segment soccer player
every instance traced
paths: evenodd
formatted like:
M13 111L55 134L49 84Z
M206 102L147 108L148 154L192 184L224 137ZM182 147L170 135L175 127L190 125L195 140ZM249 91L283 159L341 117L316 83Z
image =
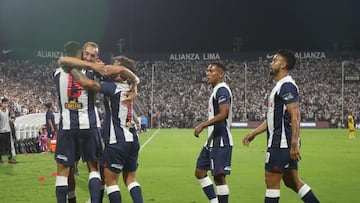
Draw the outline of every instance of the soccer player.
M294 53L288 50L279 50L274 56L270 66L270 75L275 79L276 83L269 96L268 104L267 119L258 127L243 138L243 144L246 146L258 135L267 130L267 149L265 163L265 180L266 184L265 203L275 203L279 202L280 196L280 183L282 179L287 187L298 193L303 201L309 203L318 203L319 201L313 193L310 187L301 180L298 175L298 162L301 158L300 153L300 134L299 90L292 77L288 73L294 67L296 60Z
M56 133L56 132L55 117L53 112L54 108L51 102L50 103L46 103L45 105L47 109L46 116L46 120L47 138L47 149L49 153L50 151L51 141L55 135Z
M121 195L118 183L119 174L122 172L123 180L129 191L134 203L142 203L143 201L140 184L136 180L136 174L138 154L140 148L137 133L130 130L132 129L127 124L129 113L128 103L129 99L126 92L136 92L139 80L130 70L134 66L132 61L124 57L117 59L120 66L113 66L113 70L110 66L107 71L109 75L116 75L108 81L96 82L98 81L91 80L79 71L74 69L70 71L74 77L83 87L103 93L104 95L105 114L103 126L103 135L105 146L102 159L102 166L104 167L105 177L105 182L110 203L116 203L121 202Z
M354 118L351 113L350 115L349 113L347 121L348 123L349 135L349 139L353 139L355 135L354 119Z
M194 136L199 138L199 135L205 127L208 127L208 138L198 158L196 166L195 175L199 182L204 192L211 203L219 202L220 203L228 203L229 189L226 180L226 175L229 175L231 171L231 161L233 141L231 132L230 131L230 127L232 120L232 94L230 89L224 81L226 68L222 63L211 63L207 69L207 82L213 86L213 92L209 99L208 120L198 125L194 131ZM208 170L210 170L214 179L216 187L216 194L212 181L207 174Z
M102 61L99 59L99 46L94 42L87 42L83 45L82 50L82 55L81 59L74 57L69 56L61 57L58 62L60 65L64 65L70 68L79 67L89 66L88 63L95 63L102 64L104 65ZM71 185L69 185L69 189L73 189L69 191L68 198L71 197L70 198L74 199L76 198L75 193L75 186L72 184L76 184L72 173L78 173L77 165L78 163L78 157L77 160L72 168L71 175L69 178ZM102 178L102 182L100 188L100 199L102 200L104 192L104 181L102 168L100 166L100 174ZM95 71L101 74L101 75L105 75L105 69L97 69L93 70ZM90 199L88 202L92 201Z
M58 68L54 74L59 100L60 117L59 132L57 139L57 145L55 153L55 158L57 163L56 194L58 203L65 203L69 187L68 180L71 166L73 166L80 152L83 160L87 162L89 173L89 180L88 184L90 193L91 202L100 202L100 190L101 180L98 168L98 161L101 148L98 132L100 125L98 113L95 103L95 92L91 91L85 90L73 79L72 75L67 72L70 70L68 64L62 64L62 59L59 59L62 68ZM64 45L66 56L81 58L81 48L78 42L70 41ZM103 64L89 62L80 60L82 64L76 67L83 68L87 67L95 71L105 73ZM94 78L94 72L86 69L82 69L85 75L90 78ZM88 49L93 52L97 51L97 47L92 47Z

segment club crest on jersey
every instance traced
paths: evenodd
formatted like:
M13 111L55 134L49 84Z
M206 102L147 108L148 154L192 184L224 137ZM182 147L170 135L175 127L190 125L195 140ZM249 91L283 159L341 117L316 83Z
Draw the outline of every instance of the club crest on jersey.
M67 103L65 103L65 108L71 110L76 110L81 109L83 108L83 104L79 102L78 102L75 100L71 100Z

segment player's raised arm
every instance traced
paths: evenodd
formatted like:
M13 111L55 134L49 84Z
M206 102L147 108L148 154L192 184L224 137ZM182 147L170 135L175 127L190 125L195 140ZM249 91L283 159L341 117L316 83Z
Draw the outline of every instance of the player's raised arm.
M100 89L100 83L94 80L89 79L88 77L79 70L77 69L71 69L71 73L74 78L82 87L90 89L94 91L99 91Z
M105 70L104 66L102 62L96 62L94 63L82 60L74 57L64 56L65 57L60 57L58 61L59 66L64 67L68 67L80 69L85 68L87 68L96 72L97 72L102 75L105 75Z
M133 91L136 92L137 90L137 88L136 88L140 81L139 79L134 73L124 66L118 65L106 65L106 75L109 76L120 75L123 79L128 81L130 86L131 86L131 90L129 91Z

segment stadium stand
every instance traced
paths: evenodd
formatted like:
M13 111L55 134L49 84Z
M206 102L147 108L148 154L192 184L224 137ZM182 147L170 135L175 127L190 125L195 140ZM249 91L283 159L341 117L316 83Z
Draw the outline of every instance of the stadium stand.
M154 61L137 61L136 73L140 78L139 95L136 101L135 110L138 115L144 114L151 118L151 109L153 109L153 126L186 128L192 127L201 120L206 119L206 102L211 90L204 80L206 67L211 62L206 60L186 61L172 61L168 60ZM341 121L341 62L342 58L332 59L300 59L296 67L291 74L298 83L301 93L301 103L302 121L329 121L337 122ZM0 83L3 88L1 94L9 98L10 102L11 113L17 117L24 115L38 113L44 113L46 109L43 104L47 102L57 103L55 87L51 75L57 66L55 62L33 62L26 60L9 60L0 63ZM233 91L234 99L234 121L260 121L264 119L266 108L266 94L274 84L268 74L269 60L260 58L255 60L221 60L227 67L227 82ZM344 114L352 112L357 123L360 122L360 103L359 80L345 81L344 90ZM350 59L354 65L356 74L360 66L360 59ZM23 132L18 135L20 139L34 136L29 132ZM154 64L154 79L152 83L152 68ZM18 131L22 128L26 128L26 123L18 127ZM347 70L347 74L353 74L351 70ZM38 122L29 118L27 121ZM151 98L153 94L153 103ZM96 102L101 104L100 100Z

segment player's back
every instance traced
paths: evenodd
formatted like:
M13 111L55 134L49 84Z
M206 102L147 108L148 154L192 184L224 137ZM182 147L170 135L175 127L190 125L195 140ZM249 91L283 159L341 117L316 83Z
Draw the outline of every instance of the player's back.
M76 129L83 129L96 128L100 127L100 123L97 109L95 105L95 99L96 93L90 90L82 88L75 80L72 75L67 73L62 70L62 68L58 68L54 74L55 81L58 92L60 116L60 127L65 130ZM82 71L89 79L94 79L94 73L91 71Z

